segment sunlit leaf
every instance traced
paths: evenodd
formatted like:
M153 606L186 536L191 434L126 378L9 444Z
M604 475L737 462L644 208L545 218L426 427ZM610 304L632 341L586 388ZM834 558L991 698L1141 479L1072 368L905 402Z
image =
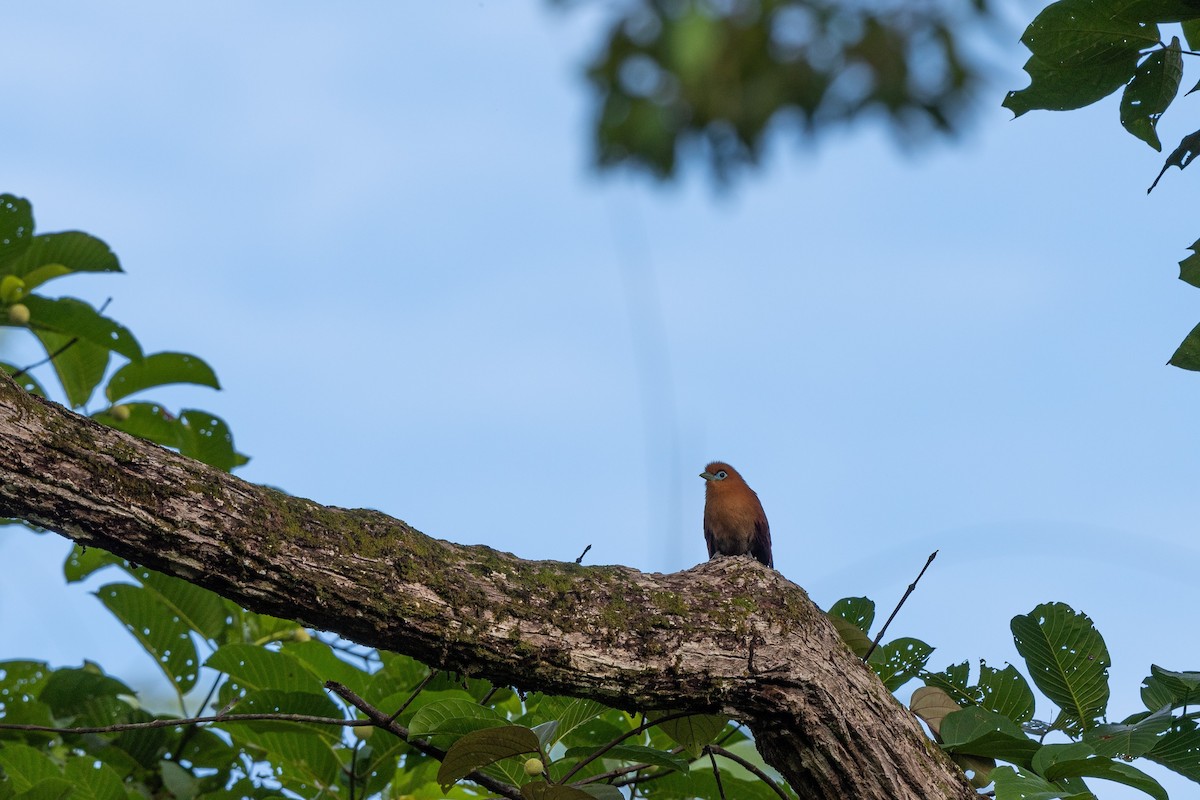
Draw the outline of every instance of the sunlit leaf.
M482 729L508 725L504 717L492 709L474 702L458 699L447 699L424 706L414 715L408 725L410 735L414 737L424 737L439 734L463 734Z
M298 659L288 654L275 652L250 644L233 643L222 646L207 659L204 666L226 673L244 689L273 689L288 692L303 692L324 695L323 681L315 675Z
M34 235L34 224L30 202L10 194L0 194L0 274L12 274L11 264L28 246Z
M125 626L152 658L181 697L195 686L199 670L198 656L189 626L168 607L163 604L160 596L152 590L128 584L116 583L101 587L96 593L101 601Z

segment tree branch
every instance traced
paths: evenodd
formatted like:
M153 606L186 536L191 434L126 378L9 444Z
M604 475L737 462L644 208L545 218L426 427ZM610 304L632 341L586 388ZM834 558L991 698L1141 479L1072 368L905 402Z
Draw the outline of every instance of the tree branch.
M19 518L209 589L252 610L293 619L359 643L407 654L433 667L486 677L495 683L589 698L626 710L663 709L725 714L747 723L763 756L803 798L912 799L976 797L963 775L867 668L853 656L801 588L748 558L721 558L672 575L646 574L622 566L592 567L549 561L527 561L487 547L458 545L425 536L405 523L375 511L331 508L249 483L31 396L0 375L0 517Z

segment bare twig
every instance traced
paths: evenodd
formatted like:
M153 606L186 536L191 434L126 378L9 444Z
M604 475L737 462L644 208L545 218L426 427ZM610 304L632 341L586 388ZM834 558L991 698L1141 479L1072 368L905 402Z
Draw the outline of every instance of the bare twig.
M387 718L387 723L390 724L396 720L400 715L416 698L420 693L438 674L439 670L431 670L430 672L414 690L404 702L391 716Z
M244 722L269 720L349 727L364 727L374 725L374 722L367 720L354 720L299 714L277 713L248 713L240 714L214 715L203 717L153 720L135 723L121 723L105 726L71 727L62 727L12 723L0 723L0 730L10 730L70 734L84 734L115 733L138 730L179 727L208 723Z
M719 769L716 762L714 753L710 746L706 746L705 751L709 757L713 772L715 782L721 800L726 800L726 796L724 792Z
M327 681L324 686L360 710L372 724L384 729L401 739L414 749L440 761L444 759L446 752L419 739L411 739L407 728L400 725L381 711L368 703L347 687L334 681ZM511 800L522 800L522 796L518 788L497 780L477 771L473 771L464 777L488 790Z
M558 783L565 784L578 772L589 763L595 760L611 749L632 736L639 735L650 728L667 721L695 715L694 712L676 712L664 716L652 721L645 721L642 725L619 736L604 745L576 764Z
M928 558L918 575L908 587L906 591L875 638L870 647L863 657L863 661L867 661L878 645L890 625L905 602L915 589L917 584L937 555L939 551L935 550Z
M790 800L774 780L754 764L739 756L717 745L708 745L707 749L711 757L715 753L733 761L752 773L766 784L783 800Z
M593 546L589 543L584 549L577 559L575 559L575 564L581 564L584 557L591 548Z

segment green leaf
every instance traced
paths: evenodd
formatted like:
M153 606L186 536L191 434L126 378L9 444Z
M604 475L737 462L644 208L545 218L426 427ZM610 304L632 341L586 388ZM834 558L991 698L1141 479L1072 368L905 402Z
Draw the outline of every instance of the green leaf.
M840 618L852 624L865 634L869 633L875 614L875 603L866 597L850 597L837 600L826 613L832 618Z
M1083 739L1099 756L1132 758L1140 756L1151 750L1158 742L1162 734L1171 728L1174 721L1170 713L1171 709L1170 705L1166 705L1154 713L1146 716L1135 723L1103 724L1091 729L1085 733Z
M1188 43L1189 49L1195 50L1200 49L1200 19L1187 20L1182 23L1182 27L1185 39Z
M110 355L109 349L71 336L39 330L34 330L35 336L40 340L48 355L53 356L52 365L66 394L69 406L77 409L86 405L96 387L102 379L107 368Z
M95 572L108 566L125 564L124 560L98 548L92 547L86 547L76 544L72 548L64 564L64 575L68 583L77 582L83 580Z
M1024 67L1031 79L1030 87L1008 94L1003 104L1018 116L1034 109L1066 110L1086 106L1108 95L1133 78L1141 51L1159 42L1158 28L1138 20L1130 8L1117 8L1107 0L1061 0L1047 7L1037 16L1024 33L1022 41L1033 54Z
M921 676L927 686L936 687L942 689L956 702L960 704L976 704L977 699L973 691L968 687L969 673L969 663L965 661L947 667L944 671L935 673L927 672Z
M328 695L301 691L297 692L264 689L247 692L230 713L235 714L296 714L337 719L343 715ZM325 740L326 747L340 744L342 740L342 728L337 726L282 719L266 719L242 721L233 720L219 723L223 728L241 730L243 735L257 742L266 741L261 737L266 734L285 734L305 735Z
M1200 287L1200 239L1188 248L1192 251L1192 255L1179 262L1180 272L1179 278L1184 281L1196 287Z
M140 569L136 574L146 588L153 591L167 610L177 616L183 624L207 639L216 639L226 627L228 618L225 601L212 592L177 578L147 569Z
M0 767L16 792L25 792L40 782L49 779L62 777L62 769L41 751L23 744L5 743L0 749Z
M310 671L325 680L335 680L361 695L365 692L370 678L369 672L338 657L331 646L321 641L310 640L308 641L290 641L283 644L281 651L297 658L309 667Z
M440 786L447 787L474 771L509 757L539 752L539 742L536 734L525 726L509 725L509 726L480 730L464 735L449 748L438 771L437 779Z
M1101 757L1094 757L1076 760L1067 760L1056 763L1045 771L1044 776L1050 781L1060 781L1064 779L1086 777L1108 780L1130 786L1148 794L1156 800L1169 800L1167 793L1157 781L1132 766Z
M1137 68L1133 77L1123 93L1120 108L1121 124L1133 135L1149 144L1157 151L1161 151L1162 147L1156 130L1157 122L1177 95L1183 72L1182 54L1178 37L1173 37L1171 44L1148 55Z
M70 717L78 715L81 709L91 702L101 698L114 698L119 695L136 696L135 692L122 682L99 671L95 665L78 668L65 668L54 670L50 675L38 695L38 699L49 706L58 717Z
M121 272L118 259L105 242L91 235L77 231L68 231L35 236L24 250L5 270L26 279L28 283L31 276L36 276L36 280L43 282L59 275L75 272ZM62 269L42 270L49 265Z
M1035 699L1033 693L1024 677L1011 665L1007 665L1002 669L998 670L981 661L979 683L975 690L979 706L1003 715L1019 723L1029 722L1033 717L1035 708Z
M655 748L638 745L617 745L605 751L601 759L630 763L643 763L686 773L690 768L689 762L680 756ZM567 750L564 759L581 759L589 756L597 749L593 747L575 747Z
M1033 756L1039 748L1038 743L1028 738L1017 723L999 714L977 707L969 707L948 715L943 719L940 730L944 749L952 753L962 753L976 756L994 758L1026 766L1030 765Z
M205 411L188 409L181 412L179 419L181 423L181 441L179 449L181 454L196 459L219 469L229 471L248 462L249 458L234 449L232 433L223 419Z
M1055 786L1037 775L1018 768L1003 766L992 771L991 775L995 783L995 792L997 800L1055 800L1059 798L1066 800L1095 800L1095 796L1090 793L1074 793L1069 790Z
M30 311L30 327L39 332L43 331L60 334L68 338L74 337L118 353L133 361L140 361L143 357L141 347L131 333L125 327L102 315L88 303L74 298L49 299L36 295L28 295L23 301Z
M30 202L10 194L0 194L0 274L13 274L10 265L28 246L33 237L34 223Z
M1074 742L1065 744L1050 744L1041 746L1035 754L1032 760L1031 767L1037 773L1051 780L1046 771L1061 762L1081 760L1093 755L1093 751L1091 747L1083 743Z
M179 449L182 436L181 425L176 417L156 403L128 403L123 404L130 414L124 419L118 419L111 414L111 409L93 414L93 418L105 425L166 447Z
M45 398L46 394L44 390L38 382L30 375L26 373L19 378L14 379L21 388L33 395ZM4 362L0 362L0 369L10 376L12 376L23 369Z
M477 703L459 699L447 699L424 706L414 715L408 725L410 736L417 737L431 736L437 734L465 734L477 730L508 725L507 720L493 709L481 706Z
M547 743L547 747L565 739L590 721L609 711L607 707L595 701L578 698L568 698L547 696L541 699L537 707L537 715L558 721L559 725L552 741Z
M207 659L205 666L227 674L240 687L246 689L274 689L287 692L303 692L324 696L323 681L309 670L303 662L293 656L279 652L273 652L252 644L234 643L222 646Z
M900 638L879 647L872 654L869 663L891 693L895 691L911 680L917 677L935 648L922 641L912 638Z
M1011 627L1017 649L1025 659L1031 676L1040 690L1061 709L1067 733L1077 735L1094 726L1105 713L1109 696L1108 675L1109 655L1103 639L1088 616L1060 602L1038 605L1029 615L1019 615L1013 618Z
M1152 750L1145 754L1147 758L1168 768L1196 782L1200 782L1200 733L1194 720L1186 719L1177 721L1174 729L1162 736Z
M1169 360L1168 364L1181 368L1194 371L1200 370L1200 325L1197 325L1185 338Z
M72 800L127 800L128 796L121 776L109 766L87 756L68 760L65 767L65 777L73 785Z
M116 371L107 384L105 394L109 401L114 403L121 399L147 388L171 384L186 383L208 386L214 389L221 389L216 377L210 366L197 356L183 353L163 352L146 356L140 361L131 362Z
M101 601L138 641L163 672L181 698L195 686L199 669L198 657L189 626L163 602L161 596L152 590L128 584L116 583L103 586L95 593Z
M713 742L725 728L729 719L721 716L698 714L664 721L656 726L674 741L682 746L695 758L701 754L703 747Z

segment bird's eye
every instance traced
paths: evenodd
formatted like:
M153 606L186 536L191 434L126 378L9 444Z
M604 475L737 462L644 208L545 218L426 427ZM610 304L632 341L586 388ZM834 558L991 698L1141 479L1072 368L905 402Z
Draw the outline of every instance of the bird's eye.
M723 480L727 478L727 474L725 470L721 470L716 473L715 477L719 480Z

